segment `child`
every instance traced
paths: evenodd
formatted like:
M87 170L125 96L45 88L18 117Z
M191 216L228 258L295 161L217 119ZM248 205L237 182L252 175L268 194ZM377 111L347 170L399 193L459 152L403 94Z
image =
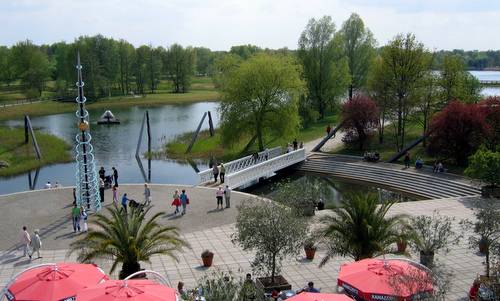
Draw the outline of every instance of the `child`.
M81 211L81 220L83 221L83 225L82 230L85 234L88 230L88 226L87 222L88 216L85 208L82 204L80 211Z
M114 204L118 204L118 195L117 186L115 185L114 184L112 188L113 196L113 200Z
M176 214L180 212L179 208L181 205L180 197L179 192L178 190L175 190L175 192L173 196L173 201L171 205L176 207L174 214Z

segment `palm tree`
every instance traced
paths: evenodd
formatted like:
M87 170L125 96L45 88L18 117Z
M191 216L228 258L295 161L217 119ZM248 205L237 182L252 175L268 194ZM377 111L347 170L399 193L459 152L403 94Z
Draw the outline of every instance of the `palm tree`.
M189 247L188 243L180 238L176 227L160 225L158 219L166 213L160 212L155 214L150 218L146 220L146 216L152 207L147 207L143 210L130 208L127 213L123 212L115 205L106 209L108 214L100 213L96 214L93 221L91 223L97 227L92 227L85 236L70 244L70 249L69 253L78 252L77 259L81 262L90 262L95 259L109 259L113 261L110 273L113 273L119 263L122 263L122 268L119 274L119 278L123 279L129 275L140 270L140 261L150 262L150 258L154 255L168 255L176 260L175 251L179 251L184 247Z
M398 214L387 218L386 215L391 206L396 202L392 201L386 202L379 204L377 195L371 194L350 194L344 198L339 206L333 209L334 214L320 218L321 226L318 233L321 239L325 241L328 247L327 253L320 263L320 267L326 264L331 257L338 255L351 257L356 261L361 259L374 257L388 252L388 247L397 241L399 234L397 227L405 222L406 215Z

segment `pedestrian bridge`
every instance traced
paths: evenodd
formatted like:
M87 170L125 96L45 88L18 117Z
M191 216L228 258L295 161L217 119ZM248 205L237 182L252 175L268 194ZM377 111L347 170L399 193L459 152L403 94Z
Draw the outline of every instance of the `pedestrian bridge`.
M303 161L306 159L306 152L304 148L286 153L282 153L281 147L277 147L267 151L259 152L258 155L250 155L224 164L226 172L225 177L225 184L234 189L243 186L250 184L262 178L272 177L278 171L285 168ZM212 169L207 169L197 174L200 176L199 185L209 185L210 183L214 183L214 179Z

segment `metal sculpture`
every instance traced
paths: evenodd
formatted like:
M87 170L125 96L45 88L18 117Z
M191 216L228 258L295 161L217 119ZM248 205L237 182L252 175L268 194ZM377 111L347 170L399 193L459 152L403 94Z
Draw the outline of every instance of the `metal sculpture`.
M101 203L99 191L99 185L97 173L95 168L95 164L89 126L89 114L85 107L86 98L85 97L83 91L84 82L82 80L82 76L80 60L80 56L78 52L77 63L76 69L77 67L78 80L76 84L78 91L78 96L76 100L79 109L75 112L78 119L78 126L79 132L75 138L77 143L75 147L77 168L76 173L76 194L78 206L84 205L90 210L95 211L99 211L101 207Z

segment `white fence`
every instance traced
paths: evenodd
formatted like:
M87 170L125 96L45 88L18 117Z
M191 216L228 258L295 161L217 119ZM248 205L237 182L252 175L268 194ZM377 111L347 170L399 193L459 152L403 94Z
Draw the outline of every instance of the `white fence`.
M281 147L276 147L265 151L259 152L256 160L253 155L246 156L236 160L225 163L224 165L226 172L226 177L232 174L256 164L266 161L266 153L267 151L267 160L274 158L281 155ZM200 184L203 183L209 182L214 180L212 169L207 169L198 173L200 180Z
M298 150L287 153L262 162L226 176L225 181L229 187L233 188L237 188L241 186L249 183L263 177L268 177L274 175L275 172L287 167L303 161L306 159L306 152L304 148Z

